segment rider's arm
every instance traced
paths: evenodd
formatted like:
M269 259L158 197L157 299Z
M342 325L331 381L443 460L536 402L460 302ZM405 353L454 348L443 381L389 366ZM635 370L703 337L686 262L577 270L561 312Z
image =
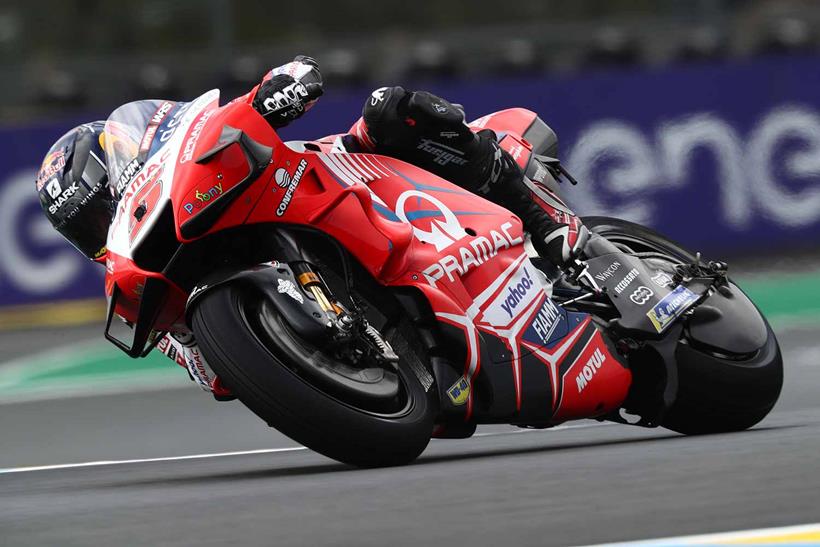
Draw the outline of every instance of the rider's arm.
M367 127L364 121L364 118L360 117L350 129L348 133L354 137L362 149L368 152L375 152L375 145L371 139L368 132Z
M377 151L384 153L394 149L404 150L416 147L420 138L430 138L461 146L468 145L475 140L474 131L464 123L464 112L462 107L425 91L409 91L399 86L377 88L366 100L360 117L348 133L355 138L362 149L372 152Z
M312 58L299 55L291 62L273 69L267 73L260 84L256 86L247 94L235 99L251 105L266 118L274 128L284 127L310 109L322 93L322 77L318 67L318 63Z

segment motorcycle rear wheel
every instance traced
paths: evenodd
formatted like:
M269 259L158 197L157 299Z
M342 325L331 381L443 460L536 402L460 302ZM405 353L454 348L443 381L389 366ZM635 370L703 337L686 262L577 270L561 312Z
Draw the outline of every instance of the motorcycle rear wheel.
M366 381L356 391L333 390L329 384L320 382L311 367L325 367L325 374L335 366L333 357L298 337L271 304L245 288L228 283L203 296L192 315L192 327L203 354L221 379L247 407L273 427L298 442L330 458L359 467L374 467L406 464L415 459L426 447L431 436L437 411L436 388L431 385L423 386L417 372L411 369L407 360L418 358L397 328L385 334L400 356L401 360L389 386L373 384L373 397L362 396L367 390ZM385 394L397 384L395 396L385 401ZM351 368L342 362L338 367Z
M766 340L762 347L748 355L731 357L693 344L679 343L677 354L678 392L676 400L666 413L661 423L663 427L685 434L703 434L744 430L758 423L769 413L778 399L783 384L783 370L782 357L775 335L765 318L760 314L766 328ZM582 220L589 230L603 236L626 252L649 252L664 255L676 262L693 262L695 254L649 228L623 220L606 217L587 217Z

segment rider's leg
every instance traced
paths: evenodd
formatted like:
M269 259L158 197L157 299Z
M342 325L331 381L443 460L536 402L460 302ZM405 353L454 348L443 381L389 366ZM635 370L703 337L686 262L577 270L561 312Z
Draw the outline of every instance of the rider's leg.
M485 129L476 135L479 143L474 154L476 158L484 158L492 167L488 169L485 185L473 190L490 200L507 208L521 218L525 228L530 233L533 246L539 254L561 267L577 256L586 239L586 230L571 231L568 224L556 221L540 206L534 201L532 192L525 182L523 173L511 155L500 147L493 132Z
M399 87L377 89L367 100L363 109L363 122L354 126L358 132L366 131L358 140L380 153L393 156L417 165L505 207L521 218L525 228L532 236L533 245L540 254L557 265L564 265L572 258L580 241L571 234L567 225L554 221L532 198L532 193L523 181L524 175L512 157L499 146L493 132L488 130L475 133L465 124L463 110L445 100L427 92L408 92Z

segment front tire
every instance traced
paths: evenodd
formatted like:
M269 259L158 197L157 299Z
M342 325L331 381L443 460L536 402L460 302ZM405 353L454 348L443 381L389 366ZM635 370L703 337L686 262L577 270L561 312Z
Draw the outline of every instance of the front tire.
M679 386L676 400L663 417L661 426L685 434L702 434L744 430L758 423L769 413L778 399L783 383L782 357L775 335L765 318L760 314L766 329L765 343L757 351L744 355L726 355L721 352L687 343L686 336L678 346L676 357ZM695 255L683 247L648 228L623 220L605 217L588 217L582 220L589 230L605 237L625 252L664 255L673 262L684 263L695 261Z
M306 370L308 362L318 361L327 370L335 365L322 351L298 339L271 303L245 288L230 283L216 288L204 296L192 314L192 327L203 354L212 368L245 405L270 425L296 441L326 456L355 466L370 467L406 464L415 459L426 447L431 436L437 411L436 389L434 385L423 386L416 372L410 369L408 359L418 359L398 328L386 334L401 358L394 380L399 386L395 397L385 400L384 394L368 399L329 389ZM424 366L419 360L414 367Z

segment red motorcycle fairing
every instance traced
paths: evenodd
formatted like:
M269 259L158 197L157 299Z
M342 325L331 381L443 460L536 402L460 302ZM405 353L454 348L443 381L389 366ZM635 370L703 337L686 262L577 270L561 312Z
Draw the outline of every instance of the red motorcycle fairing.
M568 313L551 302L546 284L523 250L524 235L520 220L505 209L421 169L396 159L372 154L326 153L327 146L309 144L305 152L285 144L255 110L245 103L232 103L193 114L177 140L169 194L177 239L184 243L243 224L282 223L310 226L335 238L384 286L415 286L427 299L446 336L458 342L463 358L463 377L445 389L453 410L468 420L553 424L571 418L598 416L616 409L625 397L631 381L630 372L606 343L588 316ZM221 213L213 224L197 238L184 239L183 225L225 199L226 193L252 173L241 145L219 143L225 127L239 129L258 146L272 149L270 164ZM139 308L139 293L125 289L141 276L162 276L140 270L130 258L113 255L106 285L109 296L114 282L120 284L123 301L117 303L117 313L134 322ZM175 286L153 329L167 330L179 327L186 303ZM208 163L196 163L207 151L214 151ZM144 189L128 187L133 196ZM499 124L508 118L496 115ZM520 112L508 111L520 119Z
M482 129L492 129L500 139L506 134L510 134L522 137L538 118L537 114L529 110L522 108L511 108L485 115L473 121L468 124L473 130L478 131Z
M159 310L152 329L157 331L178 330L183 323L185 306L189 293L179 287L160 273L148 271L141 268L131 259L109 252L106 258L105 292L108 297L113 297L115 284L120 292L116 302L115 314L135 324L139 317L140 307L145 287L149 279L160 281L167 287L165 304Z
M499 145L512 156L524 173L528 175L526 181L532 192L533 200L558 223L567 224L569 228L568 238L571 245L574 245L582 225L581 221L577 216L550 188L550 181L553 185L557 183L543 165L534 159L535 146L542 147L547 143L543 143L545 125L535 113L524 109L512 108L483 117L469 124L473 128L491 128L499 135ZM525 136L528 134L533 138L542 140L542 142L529 142Z

